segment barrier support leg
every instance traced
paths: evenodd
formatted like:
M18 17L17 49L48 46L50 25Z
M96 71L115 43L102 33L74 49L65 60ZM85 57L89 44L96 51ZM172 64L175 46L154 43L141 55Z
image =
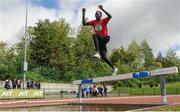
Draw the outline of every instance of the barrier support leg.
M167 103L167 98L166 91L166 87L165 82L166 84L165 77L164 76L160 76L160 82L161 96L161 102L163 103Z
M79 103L83 102L82 101L82 93L81 84L77 85L80 87L78 87L79 97Z

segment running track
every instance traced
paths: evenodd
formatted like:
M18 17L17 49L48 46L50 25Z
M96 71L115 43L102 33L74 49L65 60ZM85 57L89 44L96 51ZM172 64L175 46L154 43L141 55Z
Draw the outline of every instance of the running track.
M84 98L82 99L82 103L102 104L161 104L161 96L124 96L122 97L102 97L94 98L96 97L90 98ZM35 99L17 100L0 100L0 108L13 107L33 106L51 105L56 105L72 103L78 103L79 101L79 99L77 98L67 98L65 99L60 98L56 99ZM180 104L180 95L168 95L168 104Z

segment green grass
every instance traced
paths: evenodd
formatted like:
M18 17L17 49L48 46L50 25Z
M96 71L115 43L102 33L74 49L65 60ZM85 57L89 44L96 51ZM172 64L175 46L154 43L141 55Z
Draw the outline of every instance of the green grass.
M130 94L135 95L160 95L161 91L160 93L160 85L157 87L152 87L152 88L148 86L145 86L141 88L132 88L124 87L120 87L112 91L111 93L122 94L132 95ZM168 83L166 84L166 88L167 94L180 94L180 82L171 82L173 83Z
M180 105L172 105L170 106L165 106L153 109L149 110L152 111L180 111Z

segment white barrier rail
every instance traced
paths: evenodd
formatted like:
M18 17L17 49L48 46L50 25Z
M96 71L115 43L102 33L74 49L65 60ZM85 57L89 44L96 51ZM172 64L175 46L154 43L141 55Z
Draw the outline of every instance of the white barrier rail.
M91 79L90 77L90 79L80 80L73 81L73 84L78 84L93 83L101 82L110 81L123 80L128 79L139 78L153 76L166 75L170 75L178 73L178 68L176 67L171 67L167 68L157 69L156 70L148 72L148 71L137 72L125 74L115 75L117 76L108 76L95 78Z

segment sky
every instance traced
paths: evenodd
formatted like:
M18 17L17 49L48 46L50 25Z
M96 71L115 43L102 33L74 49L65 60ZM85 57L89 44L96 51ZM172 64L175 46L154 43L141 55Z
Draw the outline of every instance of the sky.
M113 16L108 25L111 38L110 42L108 44L108 49L111 50L115 48L123 47L127 48L128 44L133 40L140 44L144 39L148 42L155 55L160 51L164 54L170 49L176 51L177 55L180 56L180 0L28 0L28 26L33 26L37 23L39 19L50 19L51 21L56 20L63 17L77 30L79 25L81 24L82 13L81 10L82 8L86 8L86 17L90 20L94 19L94 14L96 10L99 10L97 6L101 3L103 5L105 10L109 12ZM4 41L11 45L20 41L20 33L25 26L26 0L0 0L0 41ZM104 13L102 17L107 17Z

